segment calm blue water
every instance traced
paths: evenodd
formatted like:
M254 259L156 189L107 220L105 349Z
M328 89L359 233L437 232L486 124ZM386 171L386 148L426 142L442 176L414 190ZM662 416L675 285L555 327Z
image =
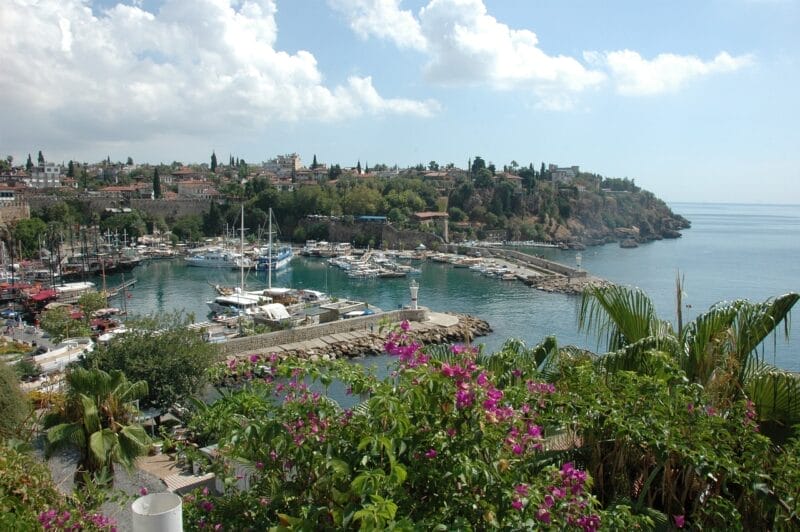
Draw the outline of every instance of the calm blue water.
M662 319L675 320L675 278L679 271L684 279L685 322L718 301L742 298L758 301L791 291L800 291L800 206L693 204L672 204L672 210L691 220L693 229L685 231L680 239L655 242L632 249L623 249L614 244L581 251L583 267L594 274L618 283L641 287L651 296ZM495 331L491 336L476 339L490 350L496 349L507 337L518 337L531 346L549 335L556 335L560 343L596 348L595 341L577 331L576 320L579 297L539 292L518 283L490 279L468 270L430 262L422 264L422 274L416 278L420 286L420 303L434 310L469 313L487 320ZM127 301L129 311L137 314L182 309L194 313L198 320L204 319L208 310L205 303L214 297L213 284L239 285L238 272L185 267L181 261L153 262L139 267L132 273L138 281ZM385 310L409 303L408 279L355 281L319 260L295 258L290 269L275 276L272 285L324 290L338 297L364 300ZM766 350L780 367L800 371L800 332L793 330L788 344L779 336L776 351L770 342ZM528 251L574 266L576 251L536 248ZM265 278L250 274L245 283L254 289L266 284Z

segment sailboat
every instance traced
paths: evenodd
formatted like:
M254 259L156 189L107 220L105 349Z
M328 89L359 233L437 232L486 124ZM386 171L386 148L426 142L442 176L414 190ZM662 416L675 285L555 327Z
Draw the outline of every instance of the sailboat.
M268 285L271 289L271 283L272 273L286 268L293 257L293 251L291 246L287 245L276 246L273 242L273 235L272 222L274 217L272 208L269 208L269 216L268 229L269 237L267 249L261 249L256 262L256 270L268 272Z

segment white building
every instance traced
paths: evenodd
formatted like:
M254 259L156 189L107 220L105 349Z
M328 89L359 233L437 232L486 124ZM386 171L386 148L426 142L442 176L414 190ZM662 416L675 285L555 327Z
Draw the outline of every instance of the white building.
M293 152L292 154L280 155L263 163L263 169L269 172L272 172L279 176L289 174L302 168L303 167L299 155Z
M61 186L61 178L63 174L63 167L54 163L44 163L32 168L30 177L22 179L28 186L34 188L52 188Z

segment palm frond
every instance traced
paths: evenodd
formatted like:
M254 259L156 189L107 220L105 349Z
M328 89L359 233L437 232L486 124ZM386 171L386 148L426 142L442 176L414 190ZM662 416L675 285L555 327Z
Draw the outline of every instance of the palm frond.
M800 423L800 374L784 371L768 365L762 365L752 373L746 384L745 393L755 403L759 421L776 421L785 426L789 426Z
M94 400L94 399L83 394L79 394L78 399L81 406L82 412L81 418L88 434L101 430L101 423L98 411L97 405Z
M48 458L55 452L65 448L72 447L83 448L85 445L85 434L82 426L78 423L63 423L53 426L48 429L46 433L46 446L45 451Z
M93 461L101 466L105 465L108 461L114 448L118 443L117 435L111 429L105 428L91 434L89 438L89 448Z
M590 286L583 293L578 318L578 329L596 333L599 346L604 342L608 351L614 351L647 337L661 335L672 327L658 319L653 303L641 289L617 285Z
M122 464L129 469L133 466L136 458L147 454L152 442L143 427L136 425L122 427L122 429L118 434L118 444L114 451L114 457L116 461Z

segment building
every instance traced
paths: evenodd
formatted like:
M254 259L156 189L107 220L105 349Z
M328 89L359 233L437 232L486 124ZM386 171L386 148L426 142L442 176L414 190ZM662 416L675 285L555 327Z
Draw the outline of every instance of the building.
M295 153L290 154L279 155L275 158L267 161L262 164L263 169L281 176L285 175L289 175L303 168L299 155Z
M414 213L414 218L418 221L421 226L427 226L434 225L437 221L441 221L443 225L443 238L445 242L449 242L449 216L447 212L426 211L424 212L420 212Z
M214 199L218 198L220 194L214 186L213 182L202 180L186 180L177 182L177 188L178 196L185 197L208 199Z
M63 174L63 167L54 163L44 163L36 166L31 170L31 176L22 179L30 188L56 188L61 187L61 177Z
M551 176L551 179L554 183L569 184L579 175L579 166L563 167L563 168L553 164L549 164L548 170Z

